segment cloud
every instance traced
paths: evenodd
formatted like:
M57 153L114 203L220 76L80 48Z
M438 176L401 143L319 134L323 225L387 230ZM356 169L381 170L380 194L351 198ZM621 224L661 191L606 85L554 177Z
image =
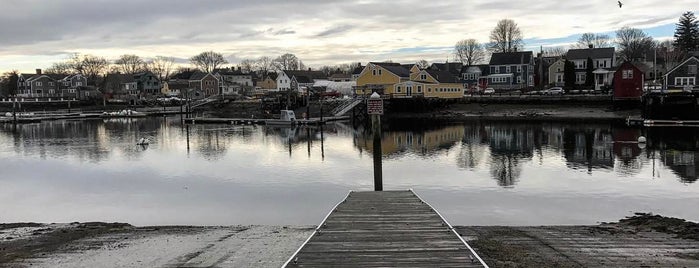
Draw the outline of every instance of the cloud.
M429 1L410 0L378 1L302 0L298 1L272 0L244 1L217 0L199 1L171 0L95 0L91 1L73 0L1 0L4 12L0 19L0 70L15 69L30 70L51 64L33 58L51 59L75 52L98 54L110 58L126 53L149 57L164 55L186 59L202 51L215 50L238 59L294 53L307 64L313 66L361 61L379 60L383 57L398 61L422 58L446 59L449 55L449 48L426 51L409 51L401 48L439 48L450 47L460 39L473 38L486 43L490 31L499 19L510 18L517 22L528 40L536 40L537 45L550 39L558 43L565 43L578 34L586 32L612 32L623 25L645 28L674 24L681 14L696 5L696 0L672 0L659 5L656 0L636 0L620 9L609 0L565 1L552 2L533 0L476 0L465 2L461 0ZM669 36L673 33L662 31L653 32L653 36Z

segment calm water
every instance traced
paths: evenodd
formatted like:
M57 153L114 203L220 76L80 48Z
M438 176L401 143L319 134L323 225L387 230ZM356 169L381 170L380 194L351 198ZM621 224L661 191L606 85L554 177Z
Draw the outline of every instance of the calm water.
M59 121L20 126L15 132L10 125L0 126L0 222L34 221L39 222L106 221L127 222L138 225L187 224L201 225L264 224L280 225L317 224L349 190L374 190L372 143L365 131L337 124L320 129L284 129L253 126L198 125L183 128L177 118L150 118L130 120ZM454 225L520 225L587 224L617 220L638 211L655 213L699 221L699 185L696 181L699 162L699 131L689 128L639 129L607 124L474 122L469 124L435 126L394 124L383 135L381 150L383 155L384 190L412 188L433 205ZM647 147L633 143L640 134L649 137ZM148 148L134 145L143 136L152 140Z

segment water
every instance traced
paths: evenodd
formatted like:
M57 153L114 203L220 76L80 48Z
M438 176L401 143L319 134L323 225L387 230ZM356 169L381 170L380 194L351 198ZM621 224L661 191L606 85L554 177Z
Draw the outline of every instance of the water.
M22 125L14 132L11 125L0 125L0 222L57 222L90 221L127 222L137 225L230 225L237 224L316 225L349 190L374 190L372 144L366 130L331 124L323 129L290 129L255 126L198 125L184 128L176 117L121 120L61 121ZM637 212L649 212L699 221L699 185L696 181L699 161L699 131L688 128L642 129L607 124L487 122L446 125L392 124L382 137L384 190L413 189L434 206L454 225L519 225L594 224L601 221L614 221ZM152 143L145 148L134 144L142 137L149 137ZM634 143L640 134L649 137L647 146Z

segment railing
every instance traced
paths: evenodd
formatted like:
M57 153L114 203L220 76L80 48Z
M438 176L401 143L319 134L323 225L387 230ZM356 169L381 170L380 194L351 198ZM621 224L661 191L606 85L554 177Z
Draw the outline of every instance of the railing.
M346 113L358 105L363 102L363 99L357 98L353 99L349 99L341 104L330 112L335 116L340 116Z
M191 108L195 108L200 106L205 105L212 102L217 101L221 99L220 95L213 95L206 98L192 102L191 104Z

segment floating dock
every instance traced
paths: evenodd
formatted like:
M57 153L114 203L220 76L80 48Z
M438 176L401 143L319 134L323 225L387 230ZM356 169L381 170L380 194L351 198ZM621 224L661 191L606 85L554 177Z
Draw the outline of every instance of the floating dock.
M415 194L412 190L402 191L350 192L342 202L335 206L304 244L288 260L283 267L488 267L476 253L443 217L432 207Z
M325 117L321 120L320 118L300 119L293 121L287 121L276 119L266 119L244 118L206 118L202 117L198 118L187 118L183 120L187 124L221 124L244 125L252 124L257 125L273 125L277 126L306 125L320 125L328 122L345 120L349 119L349 116L337 116L333 117Z

